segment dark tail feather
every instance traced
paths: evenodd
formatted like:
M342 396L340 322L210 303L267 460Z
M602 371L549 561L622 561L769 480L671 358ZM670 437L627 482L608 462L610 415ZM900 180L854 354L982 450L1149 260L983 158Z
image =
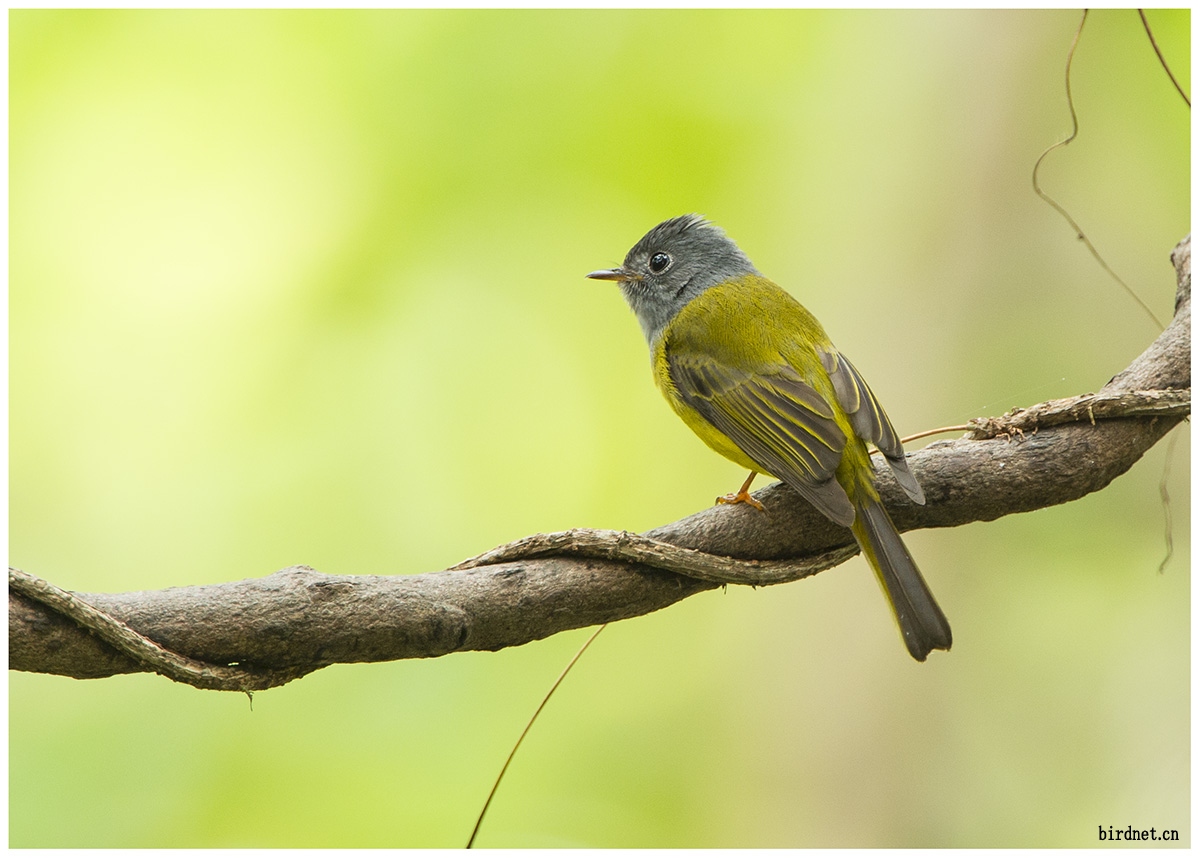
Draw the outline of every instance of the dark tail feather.
M863 553L876 572L893 609L905 643L911 655L918 661L924 661L932 649L950 650L952 638L949 624L882 504L876 501L870 501L865 504L856 504L856 517L852 529Z

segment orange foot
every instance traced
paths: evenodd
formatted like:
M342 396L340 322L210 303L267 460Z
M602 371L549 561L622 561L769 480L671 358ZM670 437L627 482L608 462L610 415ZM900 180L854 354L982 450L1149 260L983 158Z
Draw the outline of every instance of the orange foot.
M758 473L752 471L738 492L721 496L716 499L716 503L721 504L734 504L745 503L755 508L761 512L765 512L765 507L758 501L749 494L749 488Z

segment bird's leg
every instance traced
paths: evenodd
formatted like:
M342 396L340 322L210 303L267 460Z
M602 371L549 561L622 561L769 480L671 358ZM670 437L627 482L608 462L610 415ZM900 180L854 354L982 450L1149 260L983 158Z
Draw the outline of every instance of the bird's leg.
M758 473L752 470L742 486L736 494L728 494L717 498L715 503L722 504L731 504L746 503L760 511L765 511L764 506L749 494L749 490L750 486Z

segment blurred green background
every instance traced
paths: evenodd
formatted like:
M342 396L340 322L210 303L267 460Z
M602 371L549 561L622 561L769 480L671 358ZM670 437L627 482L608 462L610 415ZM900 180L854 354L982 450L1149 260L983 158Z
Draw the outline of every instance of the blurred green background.
M122 591L258 577L297 562L342 575L428 572L527 533L583 526L644 530L703 508L745 476L694 438L654 390L639 328L616 290L582 275L615 263L652 224L697 210L726 228L762 270L802 299L869 380L903 435L1101 387L1158 333L1029 184L1037 154L1070 131L1062 74L1078 11L464 11L10 11L10 562L74 591ZM955 627L955 651L912 662L861 557L805 583L709 593L607 630L562 687L519 754L479 836L483 846L1095 846L1099 826L1175 828L1189 842L1189 438L1180 429L1168 470L1175 554L1163 574L1165 442L1107 490L1065 507L906 538ZM375 665L335 666L257 697L202 692L143 674L96 681L10 674L10 845L21 847L378 847L463 845L503 758L544 691L588 632L581 630L513 650ZM1164 321L1172 311L1171 248L1189 230L1190 122L1132 11L1098 11L1088 20L1072 71L1081 137L1046 160L1042 181ZM1150 12L1159 42L1181 81L1190 81L1189 11Z

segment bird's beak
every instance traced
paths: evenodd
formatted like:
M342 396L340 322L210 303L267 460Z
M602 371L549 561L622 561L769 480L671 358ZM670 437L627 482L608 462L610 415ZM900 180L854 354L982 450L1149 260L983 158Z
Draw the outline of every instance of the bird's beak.
M594 271L586 275L587 278L600 280L615 281L640 281L643 277L633 272L623 268L610 269Z

